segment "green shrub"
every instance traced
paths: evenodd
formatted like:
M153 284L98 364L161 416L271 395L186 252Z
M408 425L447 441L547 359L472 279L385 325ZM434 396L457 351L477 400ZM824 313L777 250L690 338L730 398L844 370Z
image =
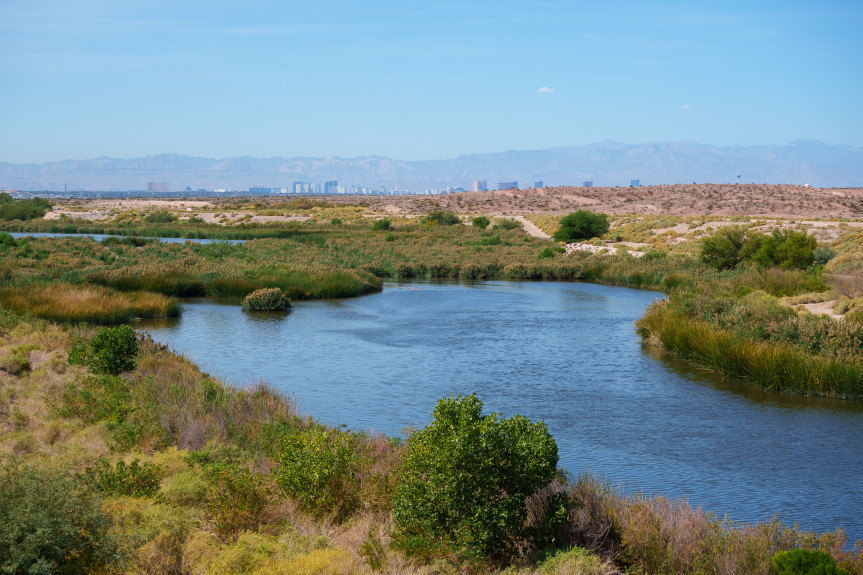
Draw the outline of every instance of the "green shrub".
M820 246L814 250L813 255L814 262L818 265L823 266L825 265L837 255L836 252L827 246Z
M109 495L139 497L152 497L158 492L161 478L164 472L161 467L148 463L140 465L138 459L133 460L131 464L127 465L122 460L118 460L113 468L107 459L100 457L93 466L86 468L82 476L83 481L95 489Z
M108 327L101 328L93 338L87 343L79 342L70 349L69 356L69 364L75 364L86 365L92 373L100 374L117 375L125 371L134 370L136 366L135 357L139 351L134 330L128 324L112 328Z
M384 238L386 242L391 242L395 240L395 239L394 235L390 232L386 234L385 238Z
M0 247L13 247L17 245L15 239L8 233L4 232L0 232Z
M752 255L748 258L764 266L777 266L783 269L805 269L814 263L814 253L817 246L817 239L803 232L787 229L774 229L771 235L759 237L753 234L747 242L757 242L757 249L752 248Z
M603 236L608 230L610 226L608 218L605 214L594 213L586 210L580 210L565 216L561 219L559 229L554 233L553 238L557 241L569 242Z
M505 219L498 220L493 229L497 229L510 230L518 229L522 227L522 223L520 221L513 218L503 218Z
M47 211L51 208L51 203L44 199L40 198L35 198L23 200L13 200L9 194L0 194L0 220L8 221L15 220L20 220L24 221L42 218Z
M835 561L825 552L797 548L793 550L776 553L771 559L771 564L779 575L848 575L848 571L836 567Z
M542 249L538 255L538 259L545 259L554 257L556 250L552 246L547 246Z
M356 475L356 459L351 438L347 433L315 427L298 433L286 435L279 445L279 468L276 474L276 483L286 494L297 499L304 509L319 515L333 514L337 520L347 517L358 505L357 495L359 487Z
M779 267L785 269L805 269L814 263L817 244L816 238L803 232L786 229L774 229L771 235L748 231L740 226L727 226L701 241L700 260L705 264L720 270L725 269L732 269L744 261L752 261L766 267ZM829 247L826 252L822 251L819 256L822 260L829 261Z
M222 540L235 540L242 531L255 531L262 521L266 503L269 497L269 490L263 476L252 472L245 468L231 466L212 474L210 480L212 496L206 505L216 532Z
M157 210L147 215L144 219L148 223L168 223L173 222L177 220L176 216L170 212L166 210Z
M424 219L425 223L430 224L435 224L447 226L457 224L461 224L462 222L458 215L451 211L445 211L438 209L430 212Z
M246 296L241 304L244 311L268 311L285 310L291 308L290 300L280 288L263 288L254 291Z
M513 554L525 541L531 544L526 498L549 483L555 475L558 453L556 444L543 422L534 423L519 414L505 420L496 414L481 415L483 405L474 395L442 398L435 408L432 422L425 428L414 433L409 440L403 462L403 477L396 489L393 511L396 526L395 539L398 545L409 553L426 558L451 552L465 558L478 559L488 556L500 558Z
M733 269L743 260L742 250L747 238L747 233L745 228L736 225L722 227L712 235L703 239L701 243L700 256L702 263L717 269Z
M499 235L495 235L493 236L489 236L483 237L476 243L473 245L482 246L490 246L499 245L502 243L501 239Z
M381 218L383 219L376 220L373 224L372 229L375 231L385 231L391 229L391 220L387 218Z
M488 227L490 223L490 219L485 216L480 216L472 218L472 225L479 229L484 229Z
M92 573L120 558L120 551L113 538L110 518L102 512L100 498L64 474L39 470L34 468L6 465L0 471L0 572L17 574Z
M342 220L339 218L332 218L330 222L331 225L337 226L342 224Z

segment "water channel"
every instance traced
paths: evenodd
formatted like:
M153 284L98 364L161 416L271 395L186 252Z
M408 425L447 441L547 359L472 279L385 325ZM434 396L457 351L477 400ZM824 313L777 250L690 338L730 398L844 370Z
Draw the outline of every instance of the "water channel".
M626 490L686 497L694 504L741 522L767 521L776 513L782 521L821 531L844 527L852 539L863 539L863 406L849 402L799 398L758 391L674 360L640 341L633 323L661 293L578 283L490 282L458 284L386 282L383 292L349 300L298 302L290 313L243 313L239 307L202 299L186 302L180 319L150 320L137 325L216 376L239 385L264 380L295 397L300 410L332 425L397 434L409 426L425 426L439 397L475 392L489 411L544 420L558 443L562 466L574 474L588 470L623 485Z

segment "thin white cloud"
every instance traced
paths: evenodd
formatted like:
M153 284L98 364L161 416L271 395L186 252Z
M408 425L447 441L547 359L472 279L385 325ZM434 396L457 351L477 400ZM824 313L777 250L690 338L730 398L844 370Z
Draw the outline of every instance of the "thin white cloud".
M544 86L537 89L537 93L541 94L545 94L554 93L555 91L554 89Z
M681 106L681 109L688 110L693 108L694 107L690 104L685 104Z

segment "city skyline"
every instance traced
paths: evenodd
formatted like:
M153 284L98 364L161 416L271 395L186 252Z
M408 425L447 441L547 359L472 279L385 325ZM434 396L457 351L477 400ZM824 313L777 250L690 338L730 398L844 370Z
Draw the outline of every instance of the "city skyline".
M53 0L0 4L0 73L5 80L0 102L0 162L35 163L85 157L136 157L166 152L211 157L351 157L377 155L415 161L489 152L583 145L597 141L650 142L697 141L719 146L781 144L800 139L816 139L831 144L863 146L863 115L858 104L863 85L857 60L863 49L863 6L850 0L762 2L643 3L619 0L602 3L547 1L529 3L487 1L406 3L392 0L358 4L340 0L323 4L237 1L120 3L98 0L69 3Z

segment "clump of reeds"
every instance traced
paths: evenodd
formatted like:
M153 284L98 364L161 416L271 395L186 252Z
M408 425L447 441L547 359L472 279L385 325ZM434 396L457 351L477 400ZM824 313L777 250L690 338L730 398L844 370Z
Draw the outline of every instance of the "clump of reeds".
M19 313L28 312L37 317L56 321L73 323L84 322L100 324L117 324L144 317L167 317L180 315L180 308L177 300L163 295L147 292L120 292L99 286L56 283L49 285L35 285L15 287L0 287L0 305L10 308Z
M246 296L243 300L241 308L245 311L275 311L286 310L291 307L290 300L280 288L263 288L254 291Z

